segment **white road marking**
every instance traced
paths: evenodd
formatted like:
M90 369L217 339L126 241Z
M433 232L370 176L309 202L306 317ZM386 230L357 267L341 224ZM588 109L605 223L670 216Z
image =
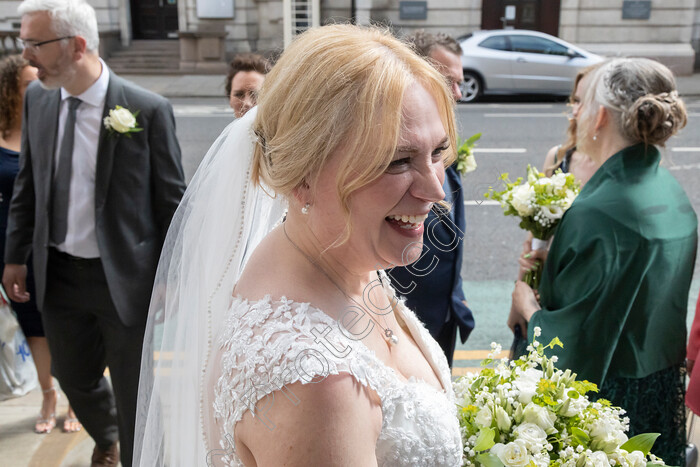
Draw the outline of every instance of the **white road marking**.
M229 115L233 119L233 111L228 105L177 105L173 107L175 116L224 116Z
M473 148L474 153L526 153L528 149L524 148Z
M673 152L700 152L700 147L675 147L671 148L672 153Z
M567 114L562 112L557 113L485 113L483 116L487 118L555 118L553 117L562 118L560 117L568 118Z
M493 200L465 200L464 203L465 206L500 206L500 202Z
M670 171L689 170L692 169L700 169L700 163L696 164L692 164L680 165L669 166L668 169Z
M477 104L470 104L459 106L458 109L490 109L494 108L501 109L550 109L555 106L552 104L507 104L491 103L493 104L485 103L481 104L475 103Z

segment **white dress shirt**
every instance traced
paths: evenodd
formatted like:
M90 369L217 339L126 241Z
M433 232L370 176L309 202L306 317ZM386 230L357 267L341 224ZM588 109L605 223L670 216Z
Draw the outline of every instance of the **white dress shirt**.
M82 101L76 112L76 118L69 199L67 230L65 241L58 245L52 245L58 249L74 256L85 258L96 258L100 256L96 235L95 220L95 174L100 131L103 124L102 119L109 81L109 72L104 62L100 59L102 70L98 79L84 93L74 97L61 87L61 98L54 164L57 168L68 110L67 98L76 97Z

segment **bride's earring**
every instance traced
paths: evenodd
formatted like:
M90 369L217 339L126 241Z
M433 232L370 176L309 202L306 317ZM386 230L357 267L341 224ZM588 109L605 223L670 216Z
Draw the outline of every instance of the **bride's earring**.
M596 141L597 139L597 134L594 134L592 139L594 140L592 141Z
M305 215L308 214L310 206L310 203L307 202L301 210L301 213Z

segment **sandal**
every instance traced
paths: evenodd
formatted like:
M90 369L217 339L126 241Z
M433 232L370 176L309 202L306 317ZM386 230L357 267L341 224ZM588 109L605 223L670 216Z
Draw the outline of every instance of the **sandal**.
M67 433L73 433L78 432L82 430L82 425L76 416L72 408L69 405L66 417L63 423L63 431Z
M35 423L35 433L40 434L49 434L56 425L56 416L55 411L45 418L41 411ZM42 391L44 394L48 393L52 391L56 391L55 386L50 388ZM57 392L57 400L59 396Z

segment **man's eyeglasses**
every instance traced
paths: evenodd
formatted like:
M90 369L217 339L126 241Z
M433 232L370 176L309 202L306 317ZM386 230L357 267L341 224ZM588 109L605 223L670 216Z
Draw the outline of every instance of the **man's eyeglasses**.
M47 44L59 41L66 39L74 38L76 36L65 36L49 40L39 42L28 40L18 39L18 43L21 48L36 52L41 46Z

